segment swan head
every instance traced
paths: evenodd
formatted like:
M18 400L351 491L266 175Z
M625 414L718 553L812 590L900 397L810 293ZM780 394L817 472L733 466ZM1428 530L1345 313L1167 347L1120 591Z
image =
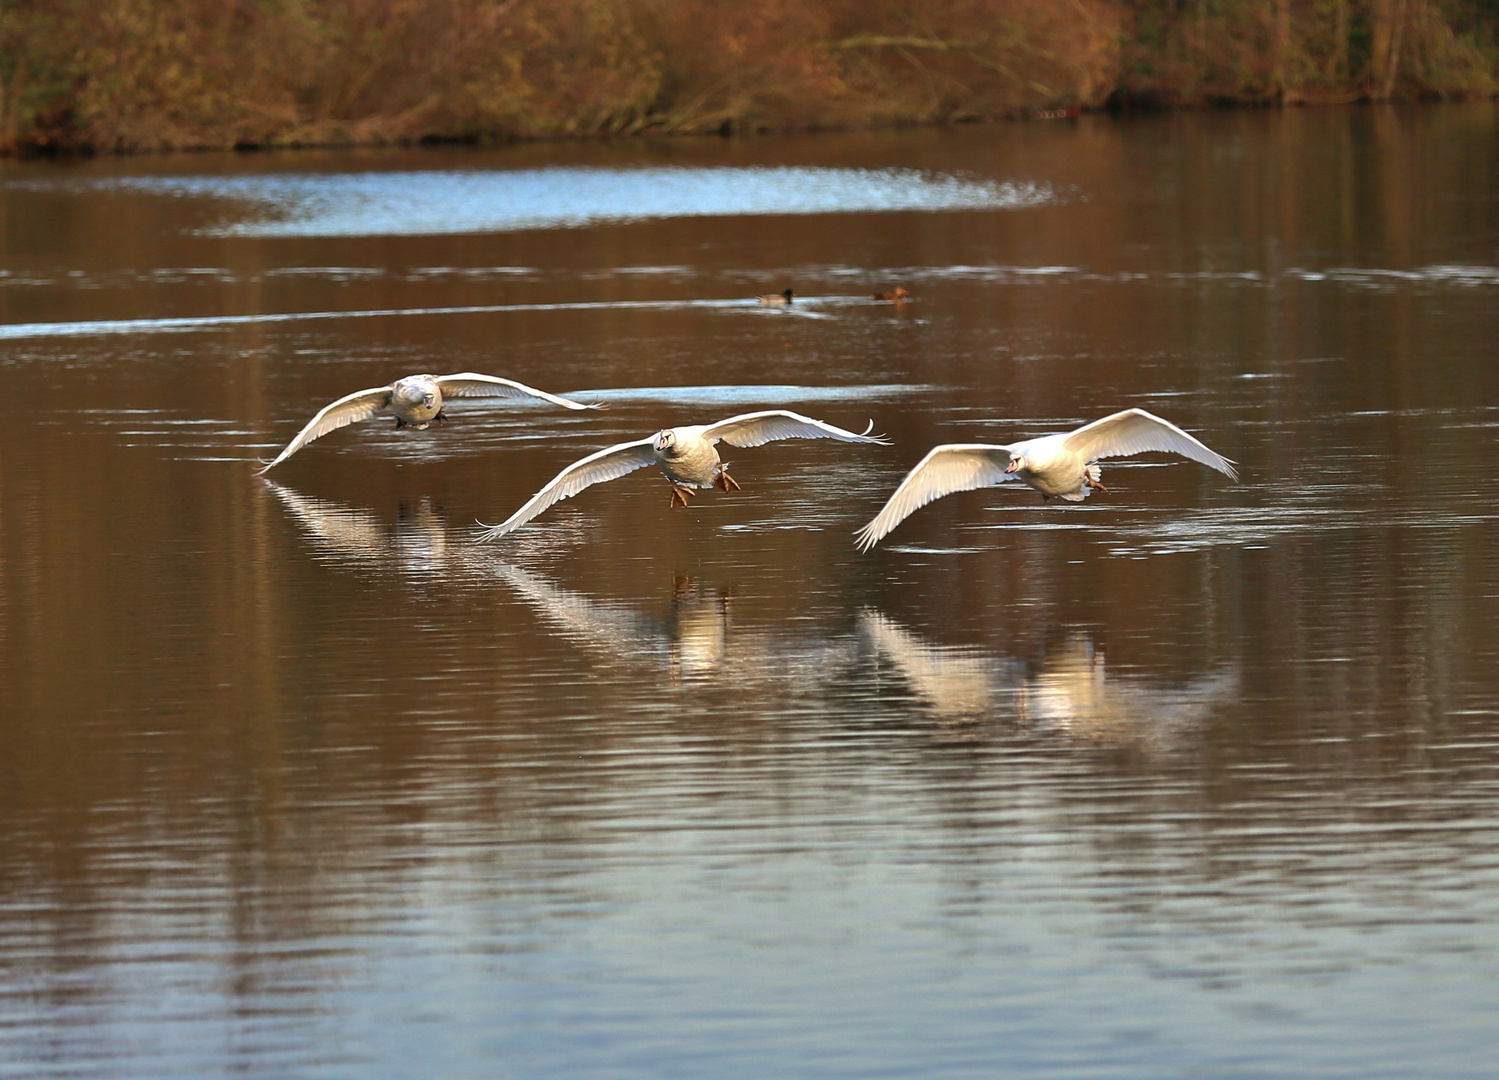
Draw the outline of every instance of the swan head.
M409 407L431 409L436 406L437 399L434 387L410 381L403 381L397 384L393 391L394 395Z
M669 453L674 450L678 441L674 429L664 429L658 433L654 446L655 451L659 453Z
M1008 465L1005 470L1005 474L1012 474L1028 467L1028 464L1023 454L1015 453L1011 455Z

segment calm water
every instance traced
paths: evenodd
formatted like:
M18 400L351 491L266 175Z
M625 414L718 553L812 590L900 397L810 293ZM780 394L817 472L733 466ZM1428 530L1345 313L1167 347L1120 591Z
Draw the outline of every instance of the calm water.
M1480 1077L1499 1055L1499 517L1493 468L1499 409L1499 111L1478 107L1167 116L807 138L7 164L0 168L0 709L0 1075L22 1077ZM1159 412L1242 464L1243 485L1160 455L1107 466L1110 493L1064 508L1013 485L935 502L866 556L851 541L907 469L936 441L1000 441L1055 430L1134 404ZM789 441L727 455L744 490L676 510L652 471L594 488L492 546L473 544L474 520L500 521L570 460L659 427L777 406L894 437L892 448ZM461 400L442 429L398 431L384 418L329 434L262 480L254 470L328 400L411 372L481 370L608 402L602 413ZM791 286L803 300L780 312L745 299ZM918 298L900 307L867 299L898 283Z

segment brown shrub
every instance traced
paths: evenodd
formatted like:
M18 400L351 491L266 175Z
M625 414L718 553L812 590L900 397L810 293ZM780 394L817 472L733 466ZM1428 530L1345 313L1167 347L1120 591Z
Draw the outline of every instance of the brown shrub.
M805 0L4 0L0 7L0 151L48 144L118 150L630 133L747 130L943 122L1121 100L1182 104L1216 100L1263 102L1491 93L1496 61L1477 0Z
M1192 3L1164 4L1157 0L1126 0L1127 39L1118 93L1124 100L1185 105L1203 102L1283 103L1490 95L1496 90L1494 50L1476 35L1455 33L1452 22L1462 6L1478 13L1480 5L1449 0L1198 0Z

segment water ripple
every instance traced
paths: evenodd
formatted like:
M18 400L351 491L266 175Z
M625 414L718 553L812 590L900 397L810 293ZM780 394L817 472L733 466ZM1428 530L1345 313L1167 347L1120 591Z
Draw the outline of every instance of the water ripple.
M398 308L334 311L283 312L251 314L11 324L0 326L0 339L12 340L29 338L184 332L219 329L238 325L419 315L459 315L519 312L648 309L652 310L717 309L724 310L743 309L756 315L826 318L816 305L870 304L868 297L800 297L795 307L774 309L763 307L753 298L620 301L598 301Z

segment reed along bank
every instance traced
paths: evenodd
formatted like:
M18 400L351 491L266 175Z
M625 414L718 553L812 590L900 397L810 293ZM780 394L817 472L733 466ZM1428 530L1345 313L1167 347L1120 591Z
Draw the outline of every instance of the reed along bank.
M1492 96L1499 85L1498 0L738 0L0 0L0 153L54 150L130 151L836 128L938 123L1096 108L1452 99Z

